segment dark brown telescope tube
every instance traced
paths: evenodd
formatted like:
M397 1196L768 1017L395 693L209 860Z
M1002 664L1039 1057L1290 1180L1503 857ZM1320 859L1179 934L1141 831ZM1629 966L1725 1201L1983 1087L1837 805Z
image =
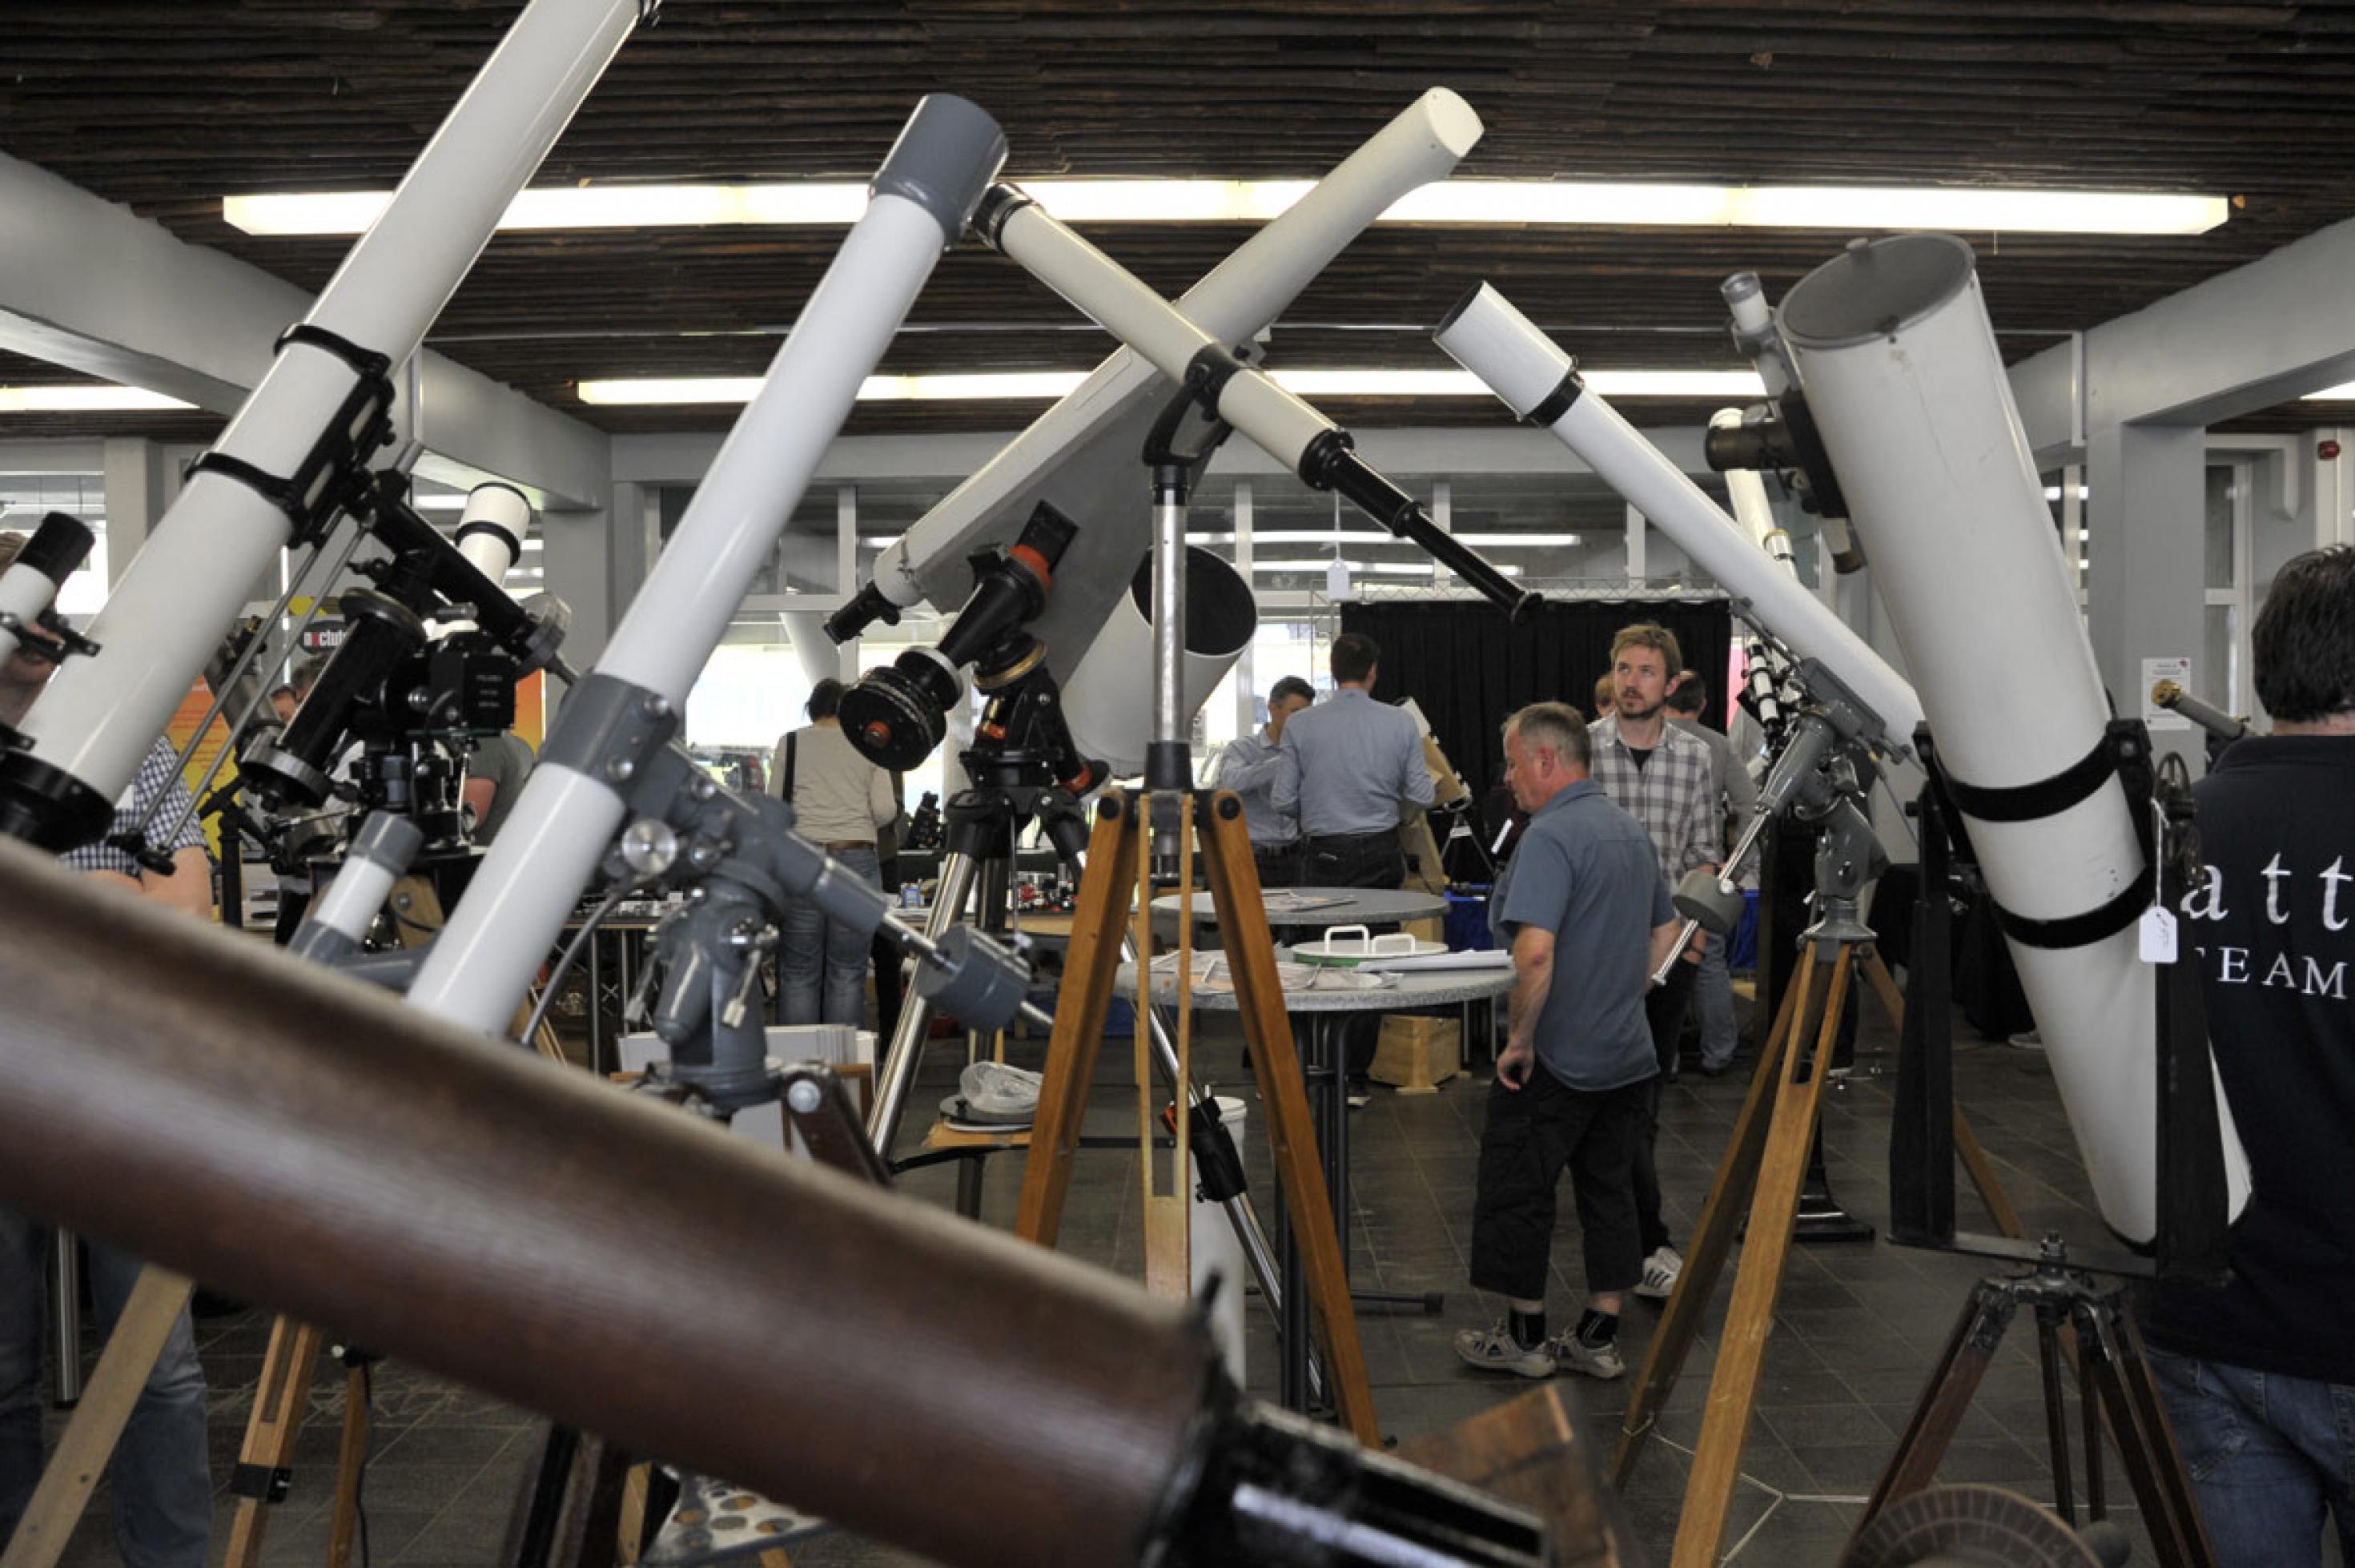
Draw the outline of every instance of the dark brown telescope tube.
M0 841L0 1200L648 1454L748 1486L946 1563L1105 1564L1137 1555L1197 1443L1215 1356L1183 1310L1103 1274L815 1167L762 1156L707 1124L428 1019L386 997L65 873L34 849Z

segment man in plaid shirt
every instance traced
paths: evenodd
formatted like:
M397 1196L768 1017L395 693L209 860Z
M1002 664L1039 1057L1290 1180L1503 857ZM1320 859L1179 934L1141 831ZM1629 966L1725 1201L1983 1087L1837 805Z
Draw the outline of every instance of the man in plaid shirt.
M116 1445L110 1469L116 1543L127 1568L204 1568L211 1522L211 1488L206 1425L207 1391L187 1310L184 1305ZM52 1233L48 1224L0 1209L0 1541L12 1535L42 1471L40 1379L45 1299L44 1264ZM152 831L180 824L168 844L175 874L157 876L128 854L101 842L68 852L60 862L120 889L210 919L214 909L211 868L172 748L159 738L117 806L108 833L131 830L155 808ZM88 1276L103 1332L111 1333L141 1269L139 1261L92 1241L88 1246ZM0 664L0 720L17 727L48 679L52 667L18 653ZM0 572L15 562L25 536L0 532Z
M1620 629L1612 645L1614 711L1591 725L1591 775L1612 802L1639 821L1652 839L1669 888L1696 867L1714 868L1722 854L1721 812L1713 752L1700 739L1667 722L1667 699L1674 674L1683 667L1675 635L1655 623L1638 623ZM1682 1262L1663 1220L1655 1155L1660 1086L1677 1078L1677 1044L1704 940L1698 937L1668 981L1647 997L1646 1012L1661 1075L1654 1079L1637 1151L1635 1181L1644 1268L1636 1294L1661 1300L1670 1296Z

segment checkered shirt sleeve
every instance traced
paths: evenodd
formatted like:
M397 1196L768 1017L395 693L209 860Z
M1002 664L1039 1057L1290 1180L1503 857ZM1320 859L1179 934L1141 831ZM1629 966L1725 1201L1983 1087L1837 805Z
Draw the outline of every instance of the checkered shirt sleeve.
M1589 726L1593 748L1590 774L1613 802L1636 818L1650 836L1657 850L1664 877L1672 888L1689 869L1721 859L1721 815L1711 752L1705 742L1668 724L1647 763L1639 768L1619 737L1615 718L1605 718Z
M158 845L169 853L206 844L202 825L190 807L193 799L176 765L176 752L167 741L158 738L143 761L129 793L118 804L106 836L133 830L159 800L149 829L159 832L185 816L169 845ZM134 858L101 840L69 851L59 857L61 865L81 871L109 870L136 877L141 869Z

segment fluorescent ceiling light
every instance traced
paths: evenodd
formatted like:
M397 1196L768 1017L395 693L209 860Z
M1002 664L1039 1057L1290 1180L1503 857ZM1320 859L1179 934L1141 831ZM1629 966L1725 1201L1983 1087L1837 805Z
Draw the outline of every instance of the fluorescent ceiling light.
M179 410L194 408L187 402L142 389L103 384L72 384L46 386L0 387L0 412L78 412Z
M1742 227L1858 229L1945 229L1973 232L2202 233L2225 222L2230 208L2224 197L2104 191L1921 187L1739 187L1595 182L1450 180L1423 186L1386 210L1379 221L1448 225ZM847 225L864 213L866 188L855 183L814 181L760 185L613 185L534 189L518 194L501 220L502 229L577 229L744 225ZM1286 209L1311 187L1305 180L1101 178L1019 181L1050 214L1072 222L1263 222ZM385 208L389 191L229 196L223 202L224 219L250 235L357 234Z
M1455 533L1453 537L1460 543L1476 548L1495 549L1526 548L1541 549L1573 547L1582 543L1582 536L1575 533L1497 532Z
M1351 574L1420 576L1433 576L1437 563L1430 560L1416 562L1369 562L1346 559L1341 563ZM1325 573L1336 563L1331 559L1254 562L1253 571L1258 573ZM1521 575L1521 568L1504 564L1497 569L1505 576Z
M1052 400L1080 386L1085 371L868 377L857 393L859 401L943 400ZM1276 383L1302 397L1492 397L1492 393L1469 371L1282 369L1271 373ZM1761 398L1764 390L1754 370L1689 371L1604 369L1582 372L1586 386L1600 395L1614 398ZM741 404L751 400L762 383L755 377L586 379L576 384L581 400L594 405Z
M2304 395L2300 400L2355 400L2355 382L2348 382L2308 394Z
M1376 545L1411 542L1381 530L1254 529L1252 535L1254 544L1307 544ZM1237 537L1232 531L1206 533L1188 533L1186 539L1192 544L1232 544Z

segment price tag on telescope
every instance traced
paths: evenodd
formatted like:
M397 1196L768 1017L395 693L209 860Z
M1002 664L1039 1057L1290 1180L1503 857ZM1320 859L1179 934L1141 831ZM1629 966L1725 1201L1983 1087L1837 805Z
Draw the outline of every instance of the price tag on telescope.
M2177 919L2164 906L2155 905L2146 911L2139 921L2138 939L2139 957L2145 963L2156 965L2171 965L2178 959Z

